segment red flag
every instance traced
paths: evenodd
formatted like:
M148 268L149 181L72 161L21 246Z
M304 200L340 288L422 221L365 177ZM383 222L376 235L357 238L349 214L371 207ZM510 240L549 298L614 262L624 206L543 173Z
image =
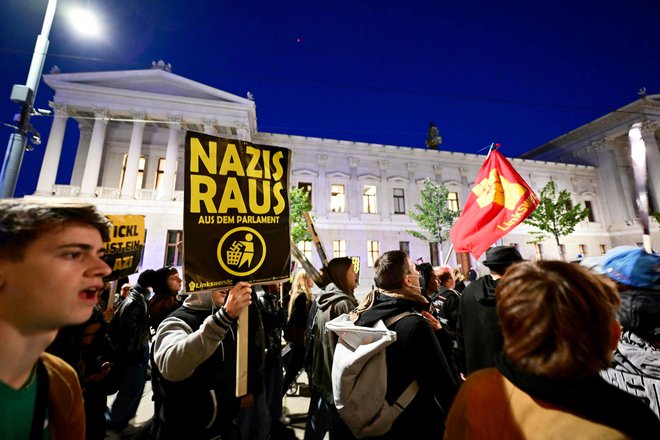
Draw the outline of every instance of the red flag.
M460 217L451 229L450 236L456 252L471 252L475 259L485 252L490 246L520 223L533 212L539 202L538 197L501 153L494 149L491 150L478 174L473 188L466 202Z

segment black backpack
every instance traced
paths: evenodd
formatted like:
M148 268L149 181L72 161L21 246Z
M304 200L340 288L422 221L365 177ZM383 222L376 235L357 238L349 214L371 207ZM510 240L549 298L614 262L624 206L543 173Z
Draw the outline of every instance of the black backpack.
M317 314L319 311L317 297L312 302L308 316L305 331L305 338L304 336L305 347L304 368L311 383L312 377L314 373L314 354L314 348L321 335L321 330L319 330L317 322ZM341 295L337 295L329 299L330 303L326 311L329 311L332 304L346 298ZM331 319L328 315L326 322Z

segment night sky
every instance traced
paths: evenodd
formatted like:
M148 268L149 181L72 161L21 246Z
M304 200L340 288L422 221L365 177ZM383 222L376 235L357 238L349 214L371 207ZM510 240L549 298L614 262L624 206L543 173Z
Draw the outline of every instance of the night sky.
M173 66L173 73L243 97L250 91L256 99L259 131L417 147L423 147L430 120L436 123L444 140L440 149L476 153L494 141L502 144L502 153L511 158L638 99L637 91L645 85L648 94L660 94L660 0L536 0L532 1L418 0L251 1L247 0L60 0L43 73L57 65L63 73L150 68L152 61L162 59ZM19 106L8 100L12 84L25 82L34 45L46 8L47 0L3 0L0 7L0 121L10 123ZM65 17L66 8L74 4L86 4L99 12L105 29L102 40L82 39L73 33ZM51 119L47 117L33 117L31 121L44 138L44 143L25 155L17 195L34 192ZM54 92L42 81L37 94L36 107L47 108ZM61 167L57 183L68 183L73 158ZM2 158L11 129L0 126L0 151ZM74 126L70 121L65 143L74 145Z

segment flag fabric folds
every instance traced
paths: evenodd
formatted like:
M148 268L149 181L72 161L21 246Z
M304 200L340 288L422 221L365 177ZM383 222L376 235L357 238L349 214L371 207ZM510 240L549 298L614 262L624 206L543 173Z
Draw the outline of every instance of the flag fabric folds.
M466 202L458 221L451 227L450 236L456 253L470 252L476 259L486 251L492 244L505 235L532 213L539 203L539 199L529 186L506 159L497 149L492 149L489 153L475 180L475 184Z

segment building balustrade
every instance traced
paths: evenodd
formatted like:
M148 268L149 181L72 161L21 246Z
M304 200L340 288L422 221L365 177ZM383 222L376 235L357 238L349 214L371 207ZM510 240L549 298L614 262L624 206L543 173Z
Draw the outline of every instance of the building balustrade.
M97 187L93 195L98 198L111 199L116 199L120 197L120 189L118 188L101 187Z
M80 186L62 185L53 185L52 190L52 195L58 197L77 197L80 192Z

